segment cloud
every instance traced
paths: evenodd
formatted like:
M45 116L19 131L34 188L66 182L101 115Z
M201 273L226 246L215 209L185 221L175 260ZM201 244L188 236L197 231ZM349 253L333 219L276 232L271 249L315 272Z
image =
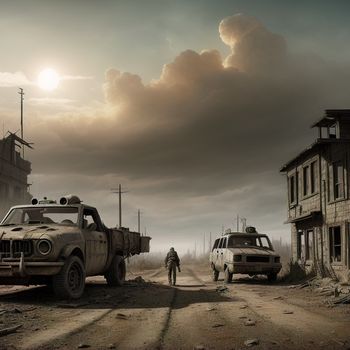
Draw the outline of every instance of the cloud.
M71 176L110 180L99 185L99 191L121 181L139 192L138 200L154 212L152 225L159 234L163 231L170 233L169 225L171 221L171 231L186 236L186 231L201 232L220 226L236 210L274 232L289 230L284 224L285 183L277 171L283 163L312 141L309 125L323 113L324 108L347 108L348 96L349 66L325 61L320 57L309 55L298 56L290 52L283 37L272 32L255 18L238 14L222 20L219 27L220 38L232 49L227 58L221 57L218 51L210 49L199 52L188 50L181 53L171 62L164 65L160 76L146 85L138 75L113 69L107 70L103 87L105 103L88 113L66 112L47 119L40 118L30 131L37 148L32 154L34 172L56 177L51 186L56 186L58 176L66 183ZM82 180L76 190L87 193L95 186L92 180L87 186ZM181 221L187 225L176 225ZM110 219L115 215L110 211ZM157 213L161 221L157 223ZM244 188L250 189L241 193Z
M283 37L277 34L271 32L259 21L255 18L239 14L224 19L220 22L219 29L220 36L224 43L230 46L232 53L225 59L225 66L234 67L246 72L262 73L269 74L277 70L286 69L287 51L286 43Z
M32 85L34 83L29 80L28 79L23 72L17 72L13 73L7 72L0 72L0 87L19 87L28 85Z

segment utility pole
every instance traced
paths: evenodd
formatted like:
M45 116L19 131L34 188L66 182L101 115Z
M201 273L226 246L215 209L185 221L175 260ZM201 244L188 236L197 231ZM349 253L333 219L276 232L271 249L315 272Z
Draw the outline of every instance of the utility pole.
M122 191L122 187L121 184L119 184L118 189L113 188L112 190L111 188L111 192L119 195L119 227L122 227L122 204L121 195L124 193L130 192L128 191Z
M140 209L138 209L138 231L140 234L140 220L141 214Z
M209 244L209 252L212 248L212 234L210 231Z
M239 232L239 215L237 215L237 232Z
M23 116L23 107L24 95L23 88L19 88L19 90L18 94L20 95L21 107L21 120L20 118L21 124L21 138L23 141L24 137L24 133ZM24 145L22 145L22 153L24 159Z

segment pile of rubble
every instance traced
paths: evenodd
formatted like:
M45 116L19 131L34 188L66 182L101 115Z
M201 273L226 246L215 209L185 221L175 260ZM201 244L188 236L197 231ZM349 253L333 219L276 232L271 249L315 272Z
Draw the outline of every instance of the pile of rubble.
M327 298L326 302L329 306L333 306L341 304L350 304L350 285L346 283L342 283L334 280L330 278L324 278L314 277L299 285L298 288L300 289L308 287L312 289L316 293Z

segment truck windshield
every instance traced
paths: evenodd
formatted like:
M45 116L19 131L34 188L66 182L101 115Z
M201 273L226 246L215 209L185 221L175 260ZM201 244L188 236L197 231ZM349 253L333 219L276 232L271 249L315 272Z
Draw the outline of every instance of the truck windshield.
M229 239L228 244L228 248L232 248L251 247L255 247L264 248L272 250L272 246L267 236L254 236L243 235L241 236L230 236Z
M8 225L37 224L50 224L73 225L78 225L78 208L72 207L24 207L22 208L15 208L11 211L7 217L1 224L1 226Z

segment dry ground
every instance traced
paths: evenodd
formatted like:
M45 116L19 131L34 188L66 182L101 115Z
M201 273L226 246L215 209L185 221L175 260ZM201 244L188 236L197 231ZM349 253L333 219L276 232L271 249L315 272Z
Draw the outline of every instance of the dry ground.
M23 325L16 333L0 337L0 349L76 349L80 346L95 349L245 349L245 341L255 339L258 343L253 349L350 349L350 306L342 306L330 309L324 303L322 298L306 289L293 289L287 285L267 283L264 279L256 280L242 276L234 278L234 282L221 292L216 289L223 286L223 280L212 283L209 268L201 266L184 266L182 271L178 276L178 286L170 288L167 284L166 270L162 269L146 271L141 274L147 283L128 282L123 288L108 288L101 278L89 279L84 297L77 302L56 301L47 287L0 287L0 330L9 326ZM139 274L134 273L127 276L132 279Z

